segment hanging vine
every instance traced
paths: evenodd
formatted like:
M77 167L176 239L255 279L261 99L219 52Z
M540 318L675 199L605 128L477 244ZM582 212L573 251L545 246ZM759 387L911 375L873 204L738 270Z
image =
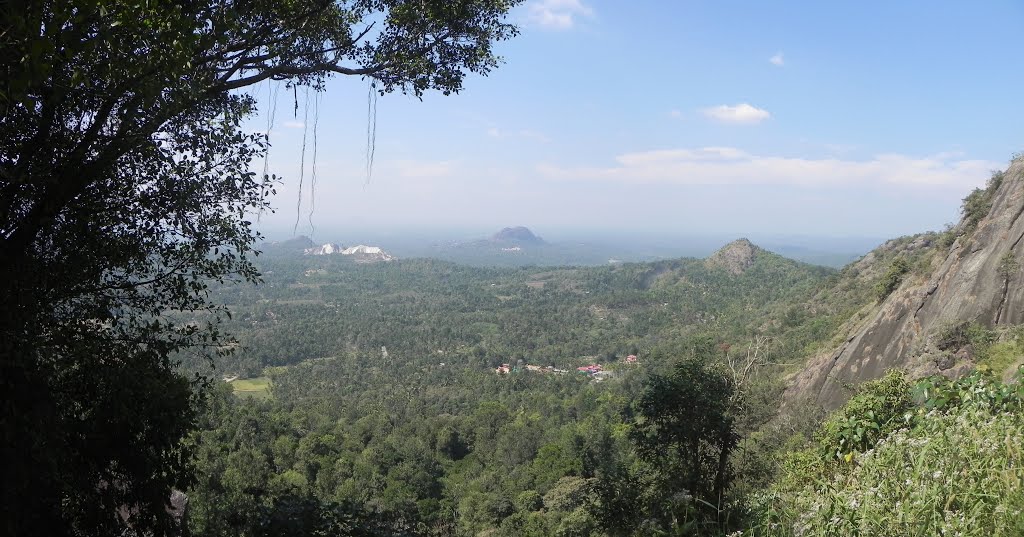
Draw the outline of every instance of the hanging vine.
M268 146L263 156L263 167L262 176L264 179L268 177L269 169L269 153L270 155L269 141L272 129L275 121L276 115L278 96L280 83L267 79L267 94L268 104L267 125L265 131L265 136ZM257 214L257 222L260 222L265 209L261 206Z
M377 112L377 95L375 82L371 79L368 89L367 98L367 134L366 157L366 181L364 186L369 185L372 175L372 171L375 153L376 126Z
M307 138L309 130L308 118L309 114L309 96L310 88L304 87L304 99L303 110L304 114L303 121L303 133L300 158L300 169L298 191L298 197L296 205L296 216L295 223L293 227L293 234L297 232L297 228L300 222L302 197L305 174L305 167L307 144ZM297 120L298 107L297 90L295 96L295 116Z
M315 230L313 222L313 214L315 210L317 171L318 141L318 130L319 116L323 93L317 91L314 97L313 141L313 149L311 170L310 191L310 207L308 217L311 236Z

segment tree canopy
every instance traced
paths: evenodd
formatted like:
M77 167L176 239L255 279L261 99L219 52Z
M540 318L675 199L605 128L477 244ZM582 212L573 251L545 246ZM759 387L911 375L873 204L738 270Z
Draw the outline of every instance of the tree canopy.
M492 45L517 33L504 18L517 1L507 0L204 0L189 2L138 0L13 0L0 7L0 296L0 387L3 391L1 455L8 469L2 494L5 530L11 534L111 534L126 531L163 532L171 522L166 506L169 489L189 484L188 448L179 441L195 426L196 381L175 372L173 354L184 349L209 355L227 351L217 323L224 310L209 298L208 283L259 278L250 258L257 235L249 218L264 208L275 178L254 174L249 165L268 150L266 135L244 133L241 122L256 110L256 100L238 90L269 80L321 90L327 77L337 74L370 77L380 93L458 93L468 73L486 74L499 63Z

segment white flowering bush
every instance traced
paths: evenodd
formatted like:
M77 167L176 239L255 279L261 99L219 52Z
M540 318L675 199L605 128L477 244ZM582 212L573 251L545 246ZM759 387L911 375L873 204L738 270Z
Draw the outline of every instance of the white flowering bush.
M794 506L798 515L790 531L797 536L849 536L853 535L914 536L956 535L961 536L1024 536L1024 517L1020 514L1024 504L1024 420L1016 413L992 413L986 408L965 405L946 413L935 413L912 430L901 429L876 445L874 449L855 455L850 472L838 475L836 481L806 489L796 496Z

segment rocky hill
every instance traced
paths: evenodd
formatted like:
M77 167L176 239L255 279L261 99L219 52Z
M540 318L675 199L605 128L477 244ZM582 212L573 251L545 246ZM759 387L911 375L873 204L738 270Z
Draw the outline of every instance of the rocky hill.
M298 252L302 252L306 249L314 247L316 245L308 236L300 235L286 240L267 242L260 244L259 249L264 253L271 255L292 255Z
M516 227L506 227L494 234L491 238L492 241L497 242L542 245L546 242L526 227L520 226Z
M893 256L891 243L883 246L887 251L870 254L853 266L882 273L878 282L879 304L854 326L838 349L813 360L807 368L793 378L787 393L787 401L810 397L827 408L836 408L852 394L847 386L878 378L891 368L907 369L914 378L939 373L956 377L975 367L971 346L944 336L952 330L974 323L988 328L1024 323L1024 271L1020 269L1024 251L1024 159L1017 158L1005 172L994 175L987 189L975 191L965 202L964 218L957 226L935 241L921 237L900 246L907 249ZM881 268L873 258L884 254L892 261ZM917 255L915 264L910 262L911 253L932 250L933 255Z
M737 275L744 273L748 268L754 264L759 253L764 251L753 244L746 238L742 238L725 245L705 260L705 265L709 268L718 268L726 270L731 273Z

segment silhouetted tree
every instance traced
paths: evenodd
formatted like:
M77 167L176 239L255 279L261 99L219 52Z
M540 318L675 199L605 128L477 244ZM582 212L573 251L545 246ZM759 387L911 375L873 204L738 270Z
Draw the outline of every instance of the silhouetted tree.
M425 91L459 92L467 72L486 73L498 64L490 46L517 31L503 19L516 0L297 0L202 0L190 2L137 0L11 0L0 9L0 299L0 432L0 456L5 464L0 513L5 534L117 534L123 530L161 533L170 521L164 508L171 488L189 483L188 452L179 442L196 422L191 380L174 372L173 353L192 348L212 355L224 347L216 322L224 311L209 299L208 282L258 278L249 256L256 236L249 218L264 208L274 180L251 173L249 164L266 153L266 137L243 133L240 123L255 110L254 98L237 91L268 79L316 91L331 74L370 77L380 93L395 91L421 96Z

